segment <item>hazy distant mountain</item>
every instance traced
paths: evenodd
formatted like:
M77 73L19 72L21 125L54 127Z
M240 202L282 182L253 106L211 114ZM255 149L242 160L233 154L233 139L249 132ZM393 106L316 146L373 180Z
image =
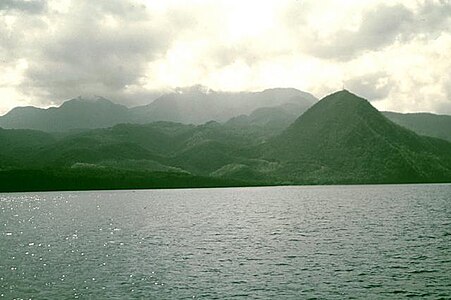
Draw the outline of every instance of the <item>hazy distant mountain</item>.
M31 129L52 132L61 132L76 129L106 128L122 123L139 123L143 124L158 121L169 121L187 124L202 124L212 120L220 122L224 122L233 117L250 113L257 109L264 107L286 106L290 107L290 112L297 116L317 101L315 97L307 93L294 89L272 89L259 92L247 92L235 93L215 92L199 86L190 88L177 90L177 92L164 95L147 105L129 109L122 105L116 104L102 97L97 97L90 99L79 97L65 102L59 107L44 109L32 107L17 107L5 115L0 117L0 127L11 129Z
M428 113L406 113L406 114L391 112L383 112L384 115L394 122L402 126L414 131L419 134L424 135L445 139L451 142L451 116L447 115L439 115Z
M136 107L131 109L134 120L144 123L155 121L170 121L188 124L202 124L212 120L220 122L224 122L233 117L245 114L249 114L258 108L269 107L292 104L294 108L293 113L299 115L318 100L310 94L295 89L287 88L268 89L261 92L242 92L236 93L212 91L200 86L196 86L188 89L181 89L176 92L162 96L150 104L145 106Z
M41 130L51 132L58 132L76 129L103 128L130 121L127 107L114 103L102 97L96 97L93 99L87 99L80 97L65 102L59 107L54 107L46 109L42 109L33 107L19 107L15 108L5 115L0 118L0 127L7 128Z
M348 183L417 182L451 180L451 144L442 140L420 136L388 120L367 101L347 91L340 91L324 98L312 107L300 117L283 133L264 146L266 152L265 157L274 159L282 165L276 173L289 182L302 183L308 182L315 183Z

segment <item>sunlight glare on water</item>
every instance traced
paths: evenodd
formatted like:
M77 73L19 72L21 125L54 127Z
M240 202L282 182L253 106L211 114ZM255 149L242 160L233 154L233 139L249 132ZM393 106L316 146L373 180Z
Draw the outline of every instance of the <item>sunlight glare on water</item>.
M0 298L49 299L129 299L138 298L175 299L218 299L231 298L244 299L357 298L383 298L390 299L403 297L446 298L451 294L451 185L381 185L377 186L333 186L117 191L0 194Z

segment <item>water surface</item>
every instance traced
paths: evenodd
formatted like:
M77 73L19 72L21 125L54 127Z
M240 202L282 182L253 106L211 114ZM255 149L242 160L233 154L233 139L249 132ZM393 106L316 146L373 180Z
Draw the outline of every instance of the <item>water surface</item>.
M107 299L310 299L387 299L411 297L437 299L449 299L451 292L451 185L382 185L378 186L331 186L119 191L0 194L0 298L9 299Z

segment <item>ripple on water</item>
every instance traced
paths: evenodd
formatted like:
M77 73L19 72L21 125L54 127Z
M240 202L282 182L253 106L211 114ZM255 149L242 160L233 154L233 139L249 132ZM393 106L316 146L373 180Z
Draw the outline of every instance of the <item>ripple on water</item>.
M16 194L0 195L0 296L8 299L97 298L126 299L135 298L180 299L197 298L275 299L386 298L447 298L451 293L449 272L451 268L450 185L403 185L395 186L278 187L268 188L220 189Z

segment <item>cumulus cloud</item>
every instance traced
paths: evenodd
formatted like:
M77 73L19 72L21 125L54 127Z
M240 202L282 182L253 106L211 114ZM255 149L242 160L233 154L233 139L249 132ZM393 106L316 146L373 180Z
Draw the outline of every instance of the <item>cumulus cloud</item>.
M52 28L51 36L43 42L38 40L31 41L36 47L31 55L32 59L25 74L26 79L20 87L24 94L30 97L53 99L61 99L80 94L100 94L109 96L122 93L127 86L135 84L143 77L147 62L152 60L168 47L168 42L165 31L161 28L154 28L149 20L145 8L141 5L133 5L124 1L78 1L70 7L71 14L67 15L63 22ZM57 17L56 22L62 22Z
M271 0L163 1L134 0L2 0L0 7L0 114L15 106L27 104L39 106L59 105L62 101L81 95L101 95L128 106L148 103L161 94L179 87L200 84L219 90L258 90L274 87L292 87L312 92L319 98L344 86L370 100L379 108L403 111L420 111L451 112L449 80L445 79L451 67L451 2L442 0L420 1L383 0L351 1L328 0L320 1Z
M319 32L305 27L305 23L300 23L303 25L301 33L304 40L301 41L301 48L312 55L322 58L337 60L350 60L367 51L377 51L398 42L405 42L416 37L420 36L425 39L434 38L442 31L449 30L451 23L451 2L441 1L437 3L433 2L426 2L415 10L402 4L380 4L374 7L371 7L362 12L359 25L355 28L341 28L339 27L335 30L329 30L329 34L321 37Z
M339 30L333 33L331 40L323 43L313 43L314 47L310 50L312 54L327 58L344 59L350 59L366 50L375 51L393 43L400 33L404 31L404 27L409 23L412 18L412 13L402 5L390 6L382 5L364 14L362 22L357 31L343 30Z

